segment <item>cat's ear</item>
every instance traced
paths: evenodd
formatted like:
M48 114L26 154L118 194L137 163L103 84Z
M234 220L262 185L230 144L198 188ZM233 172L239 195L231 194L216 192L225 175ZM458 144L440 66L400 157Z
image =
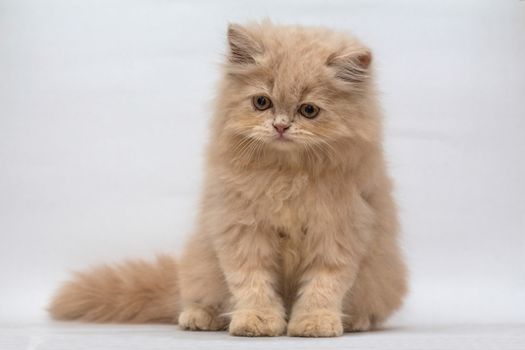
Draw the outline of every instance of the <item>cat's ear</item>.
M367 48L362 48L357 50L352 50L347 52L337 53L330 56L327 61L327 65L334 68L336 70L335 77L345 82L355 84L363 83L370 77L370 68L372 60L372 52Z
M250 32L240 25L229 23L227 34L229 46L229 59L231 63L238 64L256 64L255 57L263 52L263 46Z

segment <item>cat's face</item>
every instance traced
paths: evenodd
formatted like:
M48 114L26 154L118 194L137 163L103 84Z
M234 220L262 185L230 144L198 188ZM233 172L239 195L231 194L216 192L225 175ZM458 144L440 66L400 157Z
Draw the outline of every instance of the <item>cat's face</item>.
M226 69L226 78L221 97L225 118L221 127L238 141L232 145L240 149L251 149L253 155L256 150L266 149L276 152L320 152L329 150L332 144L341 140L354 138L366 131L366 123L360 114L360 107L364 103L369 85L369 66L371 58L369 51L363 46L341 34L326 30L276 26L267 23L246 28L231 24L228 33L230 54Z

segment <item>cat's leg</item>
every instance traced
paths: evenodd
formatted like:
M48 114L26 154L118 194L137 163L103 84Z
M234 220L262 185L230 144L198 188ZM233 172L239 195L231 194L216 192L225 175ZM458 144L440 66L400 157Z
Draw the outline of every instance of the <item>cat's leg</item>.
M364 331L369 330L383 321L400 306L407 289L406 282L406 269L394 239L383 235L378 237L378 240L371 245L371 252L362 260L356 280L344 300L343 311L345 315L343 319L345 331Z
M350 212L321 209L326 208L338 207L335 201L331 201L331 206L318 206L318 210L311 214L308 228L305 232L302 255L303 266L299 280L299 288L288 325L288 335L293 336L316 337L328 337L339 336L343 334L342 309L344 297L354 282L357 275L360 258L366 250L369 222L348 221L348 217L366 218L366 215L356 215L360 212L359 201L351 207L354 211ZM347 202L340 208L349 208Z
M230 319L225 315L229 310L229 300L231 296L224 280L224 276L219 266L219 262L209 238L197 233L189 242L180 260L179 277L182 309L178 321L179 327L188 330L223 330L227 328Z
M288 324L288 335L293 336L316 337L329 337L338 336L343 333L342 314L341 315L342 301L345 294L349 288L352 280L354 279L352 270L349 266L341 265L329 265L317 260L309 267L300 280L301 287L298 293L298 297L292 309L291 318Z
M232 225L217 237L216 245L222 268L231 292L233 307L229 329L230 334L238 336L277 336L283 334L286 328L285 311L281 298L276 291L277 279L276 269L277 259L277 249L273 245L272 236L262 228L245 225Z

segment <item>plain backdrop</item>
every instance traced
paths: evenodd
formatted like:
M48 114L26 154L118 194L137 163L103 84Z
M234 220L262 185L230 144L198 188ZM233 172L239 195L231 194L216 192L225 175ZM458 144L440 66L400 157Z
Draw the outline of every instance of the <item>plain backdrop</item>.
M207 140L210 103L226 48L225 33L228 21L241 23L267 17L278 23L322 25L353 32L372 48L384 110L387 157L395 183L403 230L403 244L411 274L411 292L404 309L391 321L391 325L486 323L525 324L525 1L512 0L488 1L209 1L113 0L71 1L0 0L0 324L47 322L44 309L53 290L68 277L68 271L127 258L151 258L157 253L179 253L192 228L203 175L203 154Z

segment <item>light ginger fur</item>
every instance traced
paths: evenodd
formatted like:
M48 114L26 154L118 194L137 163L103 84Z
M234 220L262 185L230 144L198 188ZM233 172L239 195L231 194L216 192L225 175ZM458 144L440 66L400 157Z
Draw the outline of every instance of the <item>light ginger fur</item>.
M230 52L219 87L207 156L206 176L197 225L176 265L165 256L156 265L134 262L127 265L94 269L65 284L51 304L50 311L54 318L125 322L168 321L190 330L228 330L232 335L251 336L339 336L345 331L363 331L379 324L401 305L406 289L406 272L398 244L398 219L382 148L382 118L375 91L371 51L352 36L322 28L275 25L267 21L244 26L230 25L228 32ZM304 102L320 107L319 115L312 120L301 116L297 109ZM268 96L274 104L265 111L255 109L251 99L260 95ZM277 120L291 125L285 135L289 141L278 140L272 124Z

